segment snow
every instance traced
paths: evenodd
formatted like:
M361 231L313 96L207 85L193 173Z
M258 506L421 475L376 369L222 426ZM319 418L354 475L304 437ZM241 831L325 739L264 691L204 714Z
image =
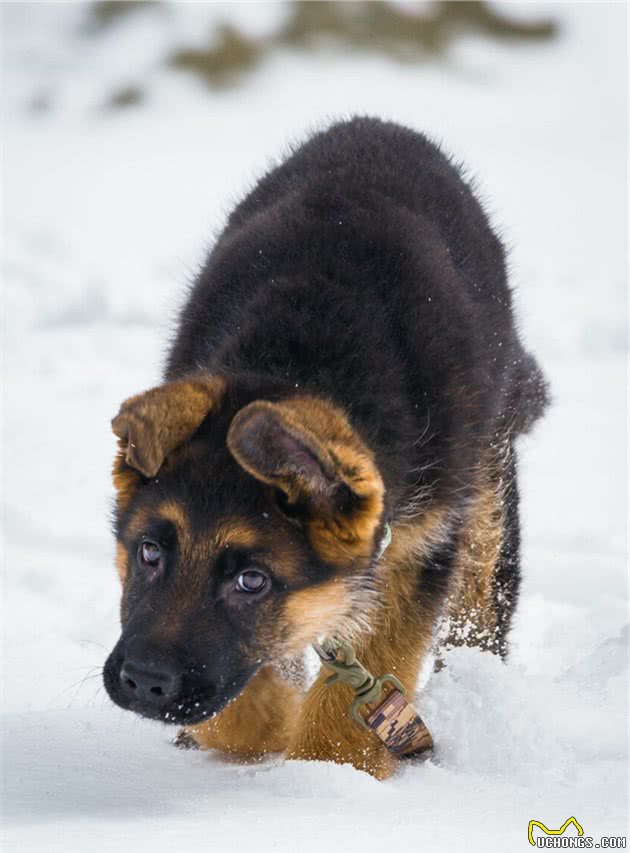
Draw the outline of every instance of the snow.
M3 377L3 843L6 851L213 850L233 849L374 851L392 845L415 850L525 851L530 818L555 827L574 814L589 835L624 835L627 830L627 556L626 7L622 3L520 5L519 15L551 14L562 22L560 39L546 44L499 44L477 37L460 40L441 64L403 65L355 53L277 54L235 89L211 93L190 76L164 71L159 59L175 45L198 43L222 16L238 20L251 35L273 29L283 12L278 4L180 4L134 13L101 34L87 33L85 4L3 4L3 214L2 221ZM165 335L189 281L231 205L290 141L337 115L376 113L429 131L469 165L511 250L511 265L524 335L551 380L555 406L521 447L524 584L509 666L471 650L457 650L417 698L437 745L432 760L411 764L385 784L347 767L271 761L243 767L211 754L177 751L169 744L174 732L113 708L100 686L99 668L116 636L118 591L107 519L112 493L109 472L114 446L108 423L122 399L159 381ZM105 107L115 89L134 83L147 89L142 105L117 112Z

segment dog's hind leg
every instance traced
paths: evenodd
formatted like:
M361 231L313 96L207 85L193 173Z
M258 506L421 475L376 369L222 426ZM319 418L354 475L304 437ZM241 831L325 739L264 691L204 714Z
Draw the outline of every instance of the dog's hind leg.
M484 473L470 506L457 548L453 585L445 611L445 622L440 648L465 645L477 647L505 657L508 649L507 637L517 600L520 580L519 561L520 538L515 454L511 443L506 443L502 452Z

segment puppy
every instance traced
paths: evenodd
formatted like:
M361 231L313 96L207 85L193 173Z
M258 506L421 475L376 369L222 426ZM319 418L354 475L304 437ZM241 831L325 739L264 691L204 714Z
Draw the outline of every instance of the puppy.
M544 411L547 387L534 359L523 349L515 325L503 247L461 171L425 136L393 123L358 117L317 134L266 175L234 210L190 293L169 351L163 384L124 402L112 425L120 446L115 462L117 567L122 584L122 633L104 668L105 687L115 703L141 715L183 726L196 744L250 758L281 750L290 758L347 762L382 779L393 773L398 759L347 714L352 691L342 684L326 688L324 671L305 692L282 675L309 645L330 636L351 641L361 662L374 674L393 673L411 696L437 629L448 644L469 643L504 657L519 585L519 531L515 441Z

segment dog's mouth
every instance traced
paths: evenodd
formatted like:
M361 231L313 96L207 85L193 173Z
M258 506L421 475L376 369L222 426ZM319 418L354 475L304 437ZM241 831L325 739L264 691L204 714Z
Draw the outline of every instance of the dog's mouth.
M201 670L190 667L178 675L176 682L166 680L164 674L155 670L147 672L128 666L115 651L109 656L103 671L104 685L109 696L116 705L146 718L173 725L189 725L200 723L213 717L240 695L257 669L248 667L227 678L221 677L211 682Z

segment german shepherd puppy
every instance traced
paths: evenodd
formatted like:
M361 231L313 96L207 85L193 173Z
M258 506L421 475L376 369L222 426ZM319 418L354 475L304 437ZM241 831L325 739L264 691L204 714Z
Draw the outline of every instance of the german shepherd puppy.
M288 664L319 638L335 635L353 641L359 659L375 674L394 673L412 697L422 662L437 632L450 643L471 643L503 656L519 586L519 531L515 441L542 413L546 400L545 382L533 358L523 349L515 325L503 247L460 169L422 134L371 118L354 118L316 134L267 175L235 209L191 290L170 349L163 384L124 402L112 425L120 446L115 462L117 565L122 584L122 633L105 666L105 686L114 702L141 715L181 725L198 745L250 757L283 750L289 758L344 761L384 779L397 763L381 742L347 715L351 692L344 684L326 689L322 672L305 692L284 677ZM391 529L393 542L381 558L383 538Z

